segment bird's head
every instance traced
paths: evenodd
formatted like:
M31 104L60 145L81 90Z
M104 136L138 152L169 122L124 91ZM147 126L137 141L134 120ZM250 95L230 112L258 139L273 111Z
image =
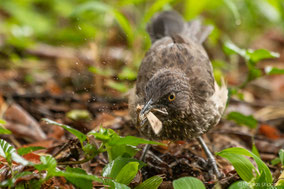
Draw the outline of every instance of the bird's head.
M153 77L148 81L146 85L145 90L146 97L144 106L141 111L139 116L142 120L148 112L152 111L156 115L161 115L164 117L172 118L172 116L184 114L188 110L190 101L190 96L191 98L190 91L189 80L183 72L183 71L176 69L169 68L167 69L162 69L155 73Z

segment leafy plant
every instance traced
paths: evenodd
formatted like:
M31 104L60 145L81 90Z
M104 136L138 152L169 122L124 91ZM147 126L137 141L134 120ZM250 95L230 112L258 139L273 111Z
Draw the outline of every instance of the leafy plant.
M264 75L265 74L271 75L272 74L280 74L284 71L282 70L277 68L271 67L266 68L266 71L263 73L261 69L257 67L257 63L262 60L271 58L275 58L279 57L279 53L271 52L265 49L259 49L255 50L249 49L242 49L237 46L231 42L226 42L223 47L225 53L229 55L233 54L237 54L244 58L246 62L246 65L248 69L248 72L245 81L239 86L234 88L230 88L229 91L230 96L236 95L240 98L239 99L243 100L243 95L241 91L241 89L245 88L249 82L250 82ZM227 119L235 121L236 123L240 125L244 125L250 128L256 128L258 121L251 115L248 116L243 114L239 112L231 112L227 115Z
M146 164L133 158L134 156L139 150L137 147L140 144L150 144L163 145L163 144L156 142L143 139L131 136L122 137L113 131L114 130L101 128L96 132L92 131L85 135L79 131L76 130L67 125L61 124L48 119L42 119L50 124L54 124L59 126L65 129L76 136L79 140L85 153L85 159L75 163L80 163L85 162L90 160L100 153L107 152L108 156L109 162L103 170L102 175L104 177L100 182L113 188L121 187L122 188L129 188L128 186L134 178L140 169ZM70 168L66 169L66 172L54 172L53 168L48 170L47 171L54 174L47 174L47 176L51 176L58 175L67 176L67 180L71 178L74 172L78 172L82 173L82 170L72 169ZM47 169L46 165L50 164L54 168L56 161L50 157L42 160L42 164L36 167L38 170ZM160 182L162 178L158 179L156 175L153 179L144 181L142 184L150 187L148 188L156 188ZM94 145L88 142L91 135L97 140L101 142L99 149ZM80 188L81 187L86 187L79 184L85 180L89 178L82 177L83 181L77 178L76 184L71 182Z
M30 165L32 164L17 154L16 149L11 145L4 140L2 139L0 139L0 156L1 156L5 158L7 162L12 175L10 179L3 181L0 184L1 187L11 187L13 186L17 179L25 175L29 174L29 172L20 172L22 173L16 172L14 171L12 165L13 161L23 165L26 166L26 165Z
M238 87L243 88L249 83L249 82L263 75L262 71L258 68L257 67L257 63L262 60L272 58L278 58L280 54L273 52L271 52L265 49L259 49L255 50L249 49L242 49L238 47L234 44L230 42L226 42L224 45L224 49L225 53L229 55L232 54L237 54L244 58L246 61L246 65L248 69L248 72L246 80ZM273 69L274 74L275 73L280 72L279 69L275 68L270 68L267 72L269 75Z
M111 161L121 156L122 157L133 157L139 149L136 147L140 144L151 144L162 145L164 144L152 141L151 141L144 139L131 136L122 137L115 133L113 130L109 129L100 128L99 132L94 132L92 131L87 134L93 136L98 140L102 141L102 148L108 153L109 161Z
M77 168L66 167L65 171L57 169L58 165L56 159L49 155L40 157L41 164L34 164L29 162L19 155L17 153L14 147L9 144L0 138L0 156L5 158L12 172L11 178L4 181L0 184L3 187L8 186L13 187L17 180L22 177L33 173L24 171L14 173L12 167L12 160L25 166L27 165L32 166L39 171L40 176L40 180L33 180L29 181L31 185L39 187L41 184L53 177L62 176L75 186L79 188L93 188L92 181L100 182L111 187L109 188L129 188L128 186L134 178L138 172L145 164L142 162L133 158L138 150L137 145L142 144L162 144L160 143L151 141L131 136L123 137L120 136L110 129L101 128L98 132L91 131L86 135L67 125L61 124L48 119L42 119L47 122L47 123L57 125L65 129L76 136L80 142L85 153L85 159L77 162L72 163L77 164L82 163L90 160L100 153L108 152L109 162L103 170L102 177L100 177L93 175L88 175L83 169ZM161 183L163 179L159 176L155 176L148 179L136 187L137 188L146 187L152 189L156 189ZM18 152L22 155L36 150L43 149L40 147L27 147L18 149ZM99 148L88 142L90 137L94 137L102 143ZM60 164L64 164L64 162L60 162ZM40 174L44 172L47 174Z
M75 15L79 14L85 11L95 11L99 13L105 13L112 15L116 20L125 33L127 37L129 45L132 46L132 45L134 38L134 33L132 28L129 22L121 12L115 8L105 3L97 1L89 1L91 2L87 2L79 6L73 13Z
M10 166L12 163L12 161L14 161L23 165L27 165L30 164L29 162L17 154L16 149L11 145L9 143L2 139L0 139L0 156L4 157L9 164Z
M260 186L268 186L266 187L272 186L273 178L272 180L272 175L268 167L267 166L258 156L251 152L243 148L236 147L234 148L229 148L217 153L220 156L227 159L234 167L236 171L241 178L244 182L237 184L233 184L232 188L242 185L247 188L247 185L252 188L257 188ZM252 157L257 165L257 169L252 163L252 162L246 157Z

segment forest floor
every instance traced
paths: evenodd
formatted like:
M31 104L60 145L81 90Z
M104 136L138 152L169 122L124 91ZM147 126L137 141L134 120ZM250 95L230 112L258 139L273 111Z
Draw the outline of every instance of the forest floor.
M106 87L105 83L111 79L116 80L115 76L104 76L91 73L88 69L96 59L92 43L89 47L79 49L41 45L36 48L27 50L23 54L38 57L34 59L25 58L14 64L5 63L0 66L0 113L6 122L5 127L12 131L12 135L1 135L1 137L17 148L31 146L41 146L45 148L25 155L26 159L35 162L39 162L39 157L44 154L52 154L59 162L75 160L80 156L78 143L71 134L60 127L47 124L40 119L47 118L68 125L85 133L91 130L97 131L101 127L113 129L122 136L135 136L142 137L131 122L128 111L127 93L121 93L113 89ZM204 135L205 140L212 152L217 152L230 147L241 147L251 150L254 143L263 161L269 166L274 178L280 177L281 164L272 165L271 161L278 157L279 150L284 148L284 75L263 76L250 83L242 91L244 101L230 97L224 118L217 126ZM216 182L216 178L212 178L204 160L206 156L197 141L193 140L186 142L181 141L177 142L163 141L167 146L151 146L150 151L146 157L147 166L141 170L132 183L134 185L154 175L162 175L164 180L160 188L171 188L172 181L183 176L194 176L203 181L208 188L213 187ZM276 32L272 31L263 35L262 44L256 43L251 45L252 48L264 47L270 50L280 53L280 58L261 61L257 66L263 70L269 64L284 69L284 37ZM216 156L219 169L223 172L225 177L219 181L224 189L234 182L240 179L233 166L223 158ZM257 121L257 128L242 126L226 119L226 115L233 111L238 111L245 115L252 115ZM99 155L87 163L78 165L89 173L96 175L101 175L102 170L107 163L103 155ZM123 60L129 52L118 47L109 46L101 53L108 57L107 62L114 60L118 62ZM225 77L229 86L239 85L244 72L244 63L240 61L240 65L237 70L226 73ZM52 178L45 184L45 188L58 186L68 188L63 178ZM9 171L5 172L4 167L0 165L1 171L0 182L9 176ZM136 158L140 157L141 153L137 153ZM113 63L112 67L116 69Z

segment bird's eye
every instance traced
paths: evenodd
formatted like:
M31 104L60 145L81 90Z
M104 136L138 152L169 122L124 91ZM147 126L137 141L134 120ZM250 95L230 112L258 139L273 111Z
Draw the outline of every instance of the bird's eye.
M174 100L175 100L175 94L170 94L168 97L168 99L170 102Z

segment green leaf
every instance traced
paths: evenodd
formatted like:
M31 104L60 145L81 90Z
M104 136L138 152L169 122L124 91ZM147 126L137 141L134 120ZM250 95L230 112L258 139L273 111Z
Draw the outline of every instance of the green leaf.
M263 189L263 186L266 186L266 188L270 188L267 186L270 186L266 184L265 174L264 172L260 172L260 176L259 176L252 182L256 184L254 187L254 189Z
M46 176L47 178L51 176L54 176L54 174L56 171L57 162L56 162L55 158L52 158L54 157L47 155L49 156L41 156L40 159L41 160L41 164L35 164L34 167L39 171L41 171L46 170L47 172L47 176Z
M148 8L142 20L142 27L144 27L149 21L154 14L162 9L165 5L169 4L169 3L174 0L158 0L154 2L150 8Z
M3 125L7 124L6 123L4 120L0 119L0 134L11 134L11 131L5 128Z
M83 189L92 189L93 187L92 180L87 179L83 178L79 178L75 176L74 177L66 176L65 174L65 177L67 180L68 181L78 188ZM77 174L87 175L86 171L82 169L78 168L72 168L68 166L67 168L66 166L66 172L71 173L79 173Z
M282 189L284 186L284 173L283 170L279 177L277 182L275 183L276 189L281 188Z
M26 187L24 188L27 189L25 188L34 189L40 189L41 187L42 181L41 180L31 179L33 180L29 180Z
M100 127L100 130L96 132L92 131L91 131L86 135L92 135L98 140L100 140L106 143L107 142L112 138L115 137L120 137L111 129L106 129L102 127Z
M131 183L131 182L135 177L138 171L138 169L139 163L137 162L130 162L124 166L118 174L115 179L116 182L121 183L127 185Z
M0 125L5 125L6 123L6 121L2 120L1 118L0 121Z
M86 135L75 129L67 125L59 123L56 122L46 118L41 119L49 124L51 124L59 126L63 128L77 137L81 143L82 147L83 146L83 142L87 139Z
M259 49L255 50L249 49L242 49L236 46L236 45L229 41L227 41L226 43L225 41L223 48L225 53L230 55L231 54L237 54L243 57L248 61L251 61L252 63L256 63L260 61L261 60L271 58L275 58L279 57L279 54L274 52L271 52L265 49Z
M275 75L279 74L280 76L280 74L284 74L284 69L280 69L275 67L274 67L269 66L265 67L265 73L268 75Z
M86 11L90 11L90 10L100 13L102 13L107 11L112 8L110 6L106 4L101 2L96 2L97 1L93 2L89 2L82 4L75 9L74 9L75 11L71 14L76 15Z
M115 159L120 156L125 157L131 158L131 157L135 156L135 155L140 149L134 146L128 145L110 145L112 146L107 145L107 149L108 153L110 159L108 160L112 160Z
M10 130L6 129L0 125L0 134L11 134L12 132Z
M134 188L137 189L158 189L158 188L162 182L164 180L159 176L154 176L146 180L140 184L136 187Z
M21 182L15 186L15 189L26 189L27 188L27 184L23 182ZM32 189L32 188L31 187L31 189Z
M98 153L96 145L91 144L87 143L87 144L83 146L83 150L86 154L91 155L89 156L96 155Z
M23 171L25 172L21 172L15 175L14 178L15 179L17 179L22 177L25 176L33 174L32 172L28 171ZM17 180L15 180L15 181L16 181Z
M136 146L140 144L151 144L164 145L164 144L144 139L131 136L122 137L116 134L113 130L109 129L99 128L101 129L97 132L92 131L87 134L88 135L93 135L97 140L101 140L105 146L108 153L109 161L111 161L116 158L120 156L127 157L133 157L140 149L134 146Z
M237 7L236 2L229 0L224 0L225 5L227 5L227 6L232 13L234 17L235 21L236 26L237 25L240 25L241 23L241 18Z
M256 127L258 123L257 121L252 115L248 116L245 115L239 112L231 112L227 115L227 119L230 120L232 120L236 122L237 124L242 125L248 126L250 128L256 128Z
M278 9L281 7L277 7L277 2L279 3L278 6L281 6L281 1L274 1L273 3L273 0L266 1L264 0L259 0L254 3L255 7L252 8L254 9L258 9L261 14L269 21L273 23L273 22L276 23L276 24L281 22L281 10L283 9ZM276 4L274 4L275 2Z
M254 177L253 172L257 170L255 168L253 165L247 158L242 155L238 154L224 153L216 154L222 157L227 159L234 167L240 177L245 181L250 182Z
M252 164L249 160L244 160L244 157L240 156L242 155L250 157L252 157L255 161L258 167L257 178L260 176L260 172L264 174L265 182L268 183L272 183L272 176L270 171L266 164L257 156L253 153L243 148L236 147L234 148L229 148L217 153L217 155L218 155L227 159L231 162L241 178L246 181L249 182L252 178L252 170L255 169Z
M127 136L125 137L121 137L117 138L109 143L110 145L114 144L119 145L125 144L129 145L136 146L140 144L152 144L161 145L165 145L165 144L153 141L147 140L145 139L132 136Z
M280 149L279 154L279 156L282 166L284 166L284 150L282 149Z
M107 188L111 189L129 189L131 188L127 186L127 185L119 183L113 180L109 179L104 179L103 182L104 186L105 185L111 186Z
M100 141L107 142L110 138L110 136L102 134L102 133L91 132L87 134L89 135L93 135L97 140L102 140Z
M229 189L252 189L248 186L250 185L245 181L239 181L235 182L229 186Z
M108 13L112 15L116 20L126 35L129 45L132 45L134 38L134 32L129 22L123 14L113 7L112 7L105 3L97 1L91 1L93 2L88 2L81 5L76 8L76 9L77 10L72 13L76 15L85 11L90 11L90 10L94 11L98 13Z
M273 165L277 165L278 163L282 163L281 162L280 158L276 158L272 160L271 161L272 166Z
M77 121L80 120L90 120L91 118L91 114L86 110L72 110L68 112L67 112L66 116L70 119Z
M11 145L9 143L2 139L0 139L0 156L4 157L7 161L7 162L11 163L11 159L12 160L16 162L26 166L27 164L28 166L29 162L20 156L16 153L16 149Z
M133 45L134 37L134 32L131 25L130 24L126 17L116 9L113 8L111 12L113 16L114 16L118 23L120 27L121 27L125 34L127 38L129 45L131 46Z
M228 41L224 43L223 49L225 53L229 55L234 54L238 54L243 57L246 58L247 58L246 51L247 50L241 49L233 43L229 41Z
M122 144L136 146L140 144L148 144L165 145L165 144L140 138L132 136L130 136L122 137L117 134L111 129L99 128L101 129L97 132L92 131L87 134L88 135L93 135L96 139L101 140L106 142L106 141L110 140L109 143L109 145L124 145Z
M274 52L271 52L265 49L259 49L255 50L249 49L246 51L247 56L250 60L250 61L254 62L258 62L264 59L274 58L278 58L279 56L279 54Z
M102 183L103 181L102 179L94 175L90 175L74 172L69 172L59 171L55 171L53 174L53 176L58 176L69 177L71 180L71 178L74 179L74 178L79 179L84 179L93 181Z
M117 82L110 80L108 81L107 81L106 85L111 88L123 93L128 91L129 90L128 86L124 83L120 82Z
M127 157L133 157L140 149L136 147L137 145L142 144L159 144L164 145L162 144L157 142L146 140L144 139L131 136L122 137L118 136L119 137L113 137L112 140L110 140L108 144L109 145L109 149L108 151L112 154L110 154L113 160L114 159L120 156Z
M193 0L186 0L183 7L184 9L183 14L187 20L195 18L202 14L202 12L206 11L211 6L216 6L216 4L224 3L223 1L219 1L201 0L197 0L199 1Z
M124 79L131 80L135 80L137 76L137 71L134 71L128 67L124 66L126 67L123 67L123 69L121 73L119 73L118 78L122 80Z
M130 162L138 162L139 164L138 169L141 169L145 164L142 162L133 158L117 157L119 158L117 158L106 165L103 170L102 175L104 177L108 177L114 179L115 179L123 167Z
M42 149L46 149L44 147L36 146L31 146L29 147L24 147L17 149L18 154L22 156L31 152L36 151Z
M184 177L173 181L173 185L174 189L198 189L196 188L201 189L205 189L205 187L203 183L198 179L193 177Z
M252 149L252 153L253 153L260 158L260 154L259 154L258 150L255 145L255 143L253 140Z
M248 66L249 70L248 76L247 77L247 81L245 82L248 82L260 77L261 75L262 77L262 71L259 69L253 66Z
M91 66L88 68L88 72L89 71L95 74L107 77L109 76L113 76L115 74L113 70L109 68L107 68L103 69L98 67Z

